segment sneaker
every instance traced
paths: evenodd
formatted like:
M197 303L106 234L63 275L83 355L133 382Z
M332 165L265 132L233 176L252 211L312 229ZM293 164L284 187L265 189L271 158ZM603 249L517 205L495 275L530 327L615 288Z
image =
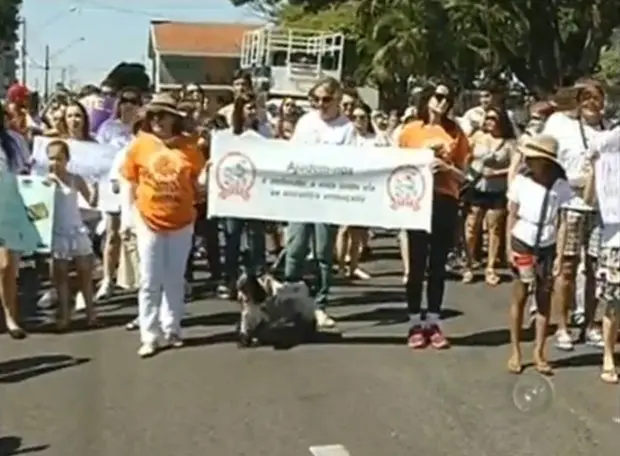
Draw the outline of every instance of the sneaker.
M565 330L557 330L555 336L556 339L555 344L556 348L566 351L572 351L574 348L572 338L569 333Z
M155 355L157 351L157 344L154 342L150 343L143 343L138 350L138 355L142 358L146 358L151 357Z
M52 308L55 304L57 300L57 295L56 291L52 289L47 291L41 296L37 302L37 306L42 309L48 309Z
M318 309L314 311L317 324L318 328L333 328L336 326L336 322L322 309Z
M585 344L592 347L597 348L604 349L604 342L601 331L597 329L590 329L585 332Z
M578 327L582 326L585 322L585 316L583 312L574 312L571 317L571 321L572 325Z
M436 349L445 349L449 348L450 344L448 340L444 335L441 329L438 324L433 324L428 328L429 340L432 347Z
M415 349L422 349L427 347L428 343L428 339L427 334L424 328L420 325L416 325L411 328L408 338L407 344L410 348Z
M177 334L170 334L165 337L165 342L167 346L174 348L179 348L183 347L184 343L182 337Z
M216 294L218 298L223 299L230 299L232 294L230 288L223 284L219 284L216 289Z
M99 286L95 294L95 301L99 301L101 300L108 299L112 294L113 290L113 286L112 282L104 279Z
M138 329L139 327L139 320L137 316L136 318L131 321L125 325L125 329L128 331L134 331Z
M86 309L86 305L84 296L83 296L82 292L78 292L75 297L75 311L80 312L78 311L83 311Z

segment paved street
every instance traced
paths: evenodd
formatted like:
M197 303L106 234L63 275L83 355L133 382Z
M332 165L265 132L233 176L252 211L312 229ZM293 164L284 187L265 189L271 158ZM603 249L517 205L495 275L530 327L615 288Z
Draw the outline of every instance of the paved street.
M448 285L446 330L452 338L453 350L442 352L427 351L413 353L403 344L406 329L400 269L395 250L380 240L376 253L383 258L367 268L377 276L371 281L336 288L334 311L343 333L342 340L327 336L323 342L280 351L267 348L239 350L231 340L231 331L238 314L234 304L208 299L192 302L186 322L188 347L143 361L136 356L137 334L126 332L121 326L66 335L34 334L22 343L2 337L0 356L0 455L34 454L44 456L193 456L309 456L309 447L341 443L352 456L445 456L616 455L620 425L612 421L620 411L620 391L598 381L599 354L583 347L568 355L551 351L554 359L563 358L550 385L529 370L518 379L506 373L508 284L489 290L482 284L465 286L453 281ZM525 395L549 398L550 406L531 412L520 411L512 397L515 389L519 405ZM114 305L104 307L109 322L124 322L133 316L133 307L114 309Z

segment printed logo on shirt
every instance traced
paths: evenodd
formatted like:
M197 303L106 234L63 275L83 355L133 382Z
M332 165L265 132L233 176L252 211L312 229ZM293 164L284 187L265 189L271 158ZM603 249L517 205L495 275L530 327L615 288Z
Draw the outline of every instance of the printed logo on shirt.
M220 190L220 198L225 200L230 197L238 196L244 201L250 200L250 192L254 185L256 178L256 168L253 162L245 155L239 152L229 152L223 156L216 165L215 173L216 179L216 183Z
M183 193L180 184L181 175L183 168L182 160L177 153L164 148L153 153L146 166L141 171L142 177L145 183L153 189L154 199L164 203L178 204Z
M391 209L396 210L403 208L409 208L417 212L420 208L420 202L426 194L428 185L424 176L419 167L409 165L405 165L396 168L390 175L387 181L387 190L388 196L391 202Z

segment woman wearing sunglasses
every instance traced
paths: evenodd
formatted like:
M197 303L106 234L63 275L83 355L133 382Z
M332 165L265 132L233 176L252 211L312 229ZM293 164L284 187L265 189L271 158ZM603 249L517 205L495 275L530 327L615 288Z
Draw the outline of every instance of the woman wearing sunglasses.
M436 158L433 163L434 185L431 232L412 230L406 231L409 247L409 272L406 283L406 295L411 327L407 344L414 349L425 348L429 343L436 349L448 348L449 344L440 327L441 310L444 297L447 258L454 241L458 218L459 196L461 184L464 177L463 172L470 148L467 138L457 123L450 119L448 115L454 103L454 94L447 85L440 84L423 92L418 110L418 120L407 124L399 137L399 147L411 148L413 153L422 149L433 149ZM421 306L423 287L428 264L428 276L426 289L428 312L425 320L421 320Z
M103 255L103 277L95 296L96 300L104 299L112 293L115 283L114 279L120 256L121 242L120 230L121 212L121 204L119 194L119 181L115 176L111 176L111 185L101 189L102 209L106 215L105 245ZM121 92L116 105L115 115L103 123L99 129L96 138L99 143L112 145L120 151L128 145L133 137L133 126L137 118L138 109L142 101L137 90L126 89Z
M511 155L515 146L516 137L511 123L506 113L498 108L491 107L486 109L481 129L471 136L472 153L468 171L468 185L462 196L469 207L465 222L465 240L467 254L466 265L463 275L463 283L471 283L474 277L474 261L484 221L488 228L488 255L485 274L485 282L491 286L499 285L500 279L495 269L499 259L504 230L503 229L506 213L507 176L509 169Z

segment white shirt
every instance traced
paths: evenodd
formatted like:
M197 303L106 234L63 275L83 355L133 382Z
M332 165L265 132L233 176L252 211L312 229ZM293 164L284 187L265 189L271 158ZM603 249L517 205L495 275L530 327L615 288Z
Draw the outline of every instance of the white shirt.
M549 135L555 138L558 142L558 159L564 168L569 182L573 184L577 183L583 178L586 168L586 148L584 141L589 145L601 132L601 130L586 124L582 122L583 132L583 138L581 133L580 120L569 117L566 113L559 112L551 115L547 120L543 129L542 134Z
M609 131L603 132L591 143L588 155L599 154L594 166L596 195L603 223L601 234L601 247L606 248L620 248L620 125Z
M346 117L341 115L334 119L327 121L321 117L319 111L312 111L303 115L299 120L296 126L290 141L307 144L355 145L355 135L356 137L354 126Z
M390 140L388 136L382 133L378 134L361 135L356 132L355 137L355 145L359 147L383 147L390 146Z
M535 247L536 240L546 189L532 179L519 173L511 183L507 195L509 201L518 205L517 220L511 232L514 237L531 247ZM546 214L542 222L539 244L540 248L548 247L556 243L557 237L557 220L560 208L571 200L575 195L567 181L559 178L550 190Z
M118 119L115 118L106 120L99 128L96 135L97 142L101 144L107 144L120 148L118 149L125 147L131 140L133 138L132 127L122 122Z

